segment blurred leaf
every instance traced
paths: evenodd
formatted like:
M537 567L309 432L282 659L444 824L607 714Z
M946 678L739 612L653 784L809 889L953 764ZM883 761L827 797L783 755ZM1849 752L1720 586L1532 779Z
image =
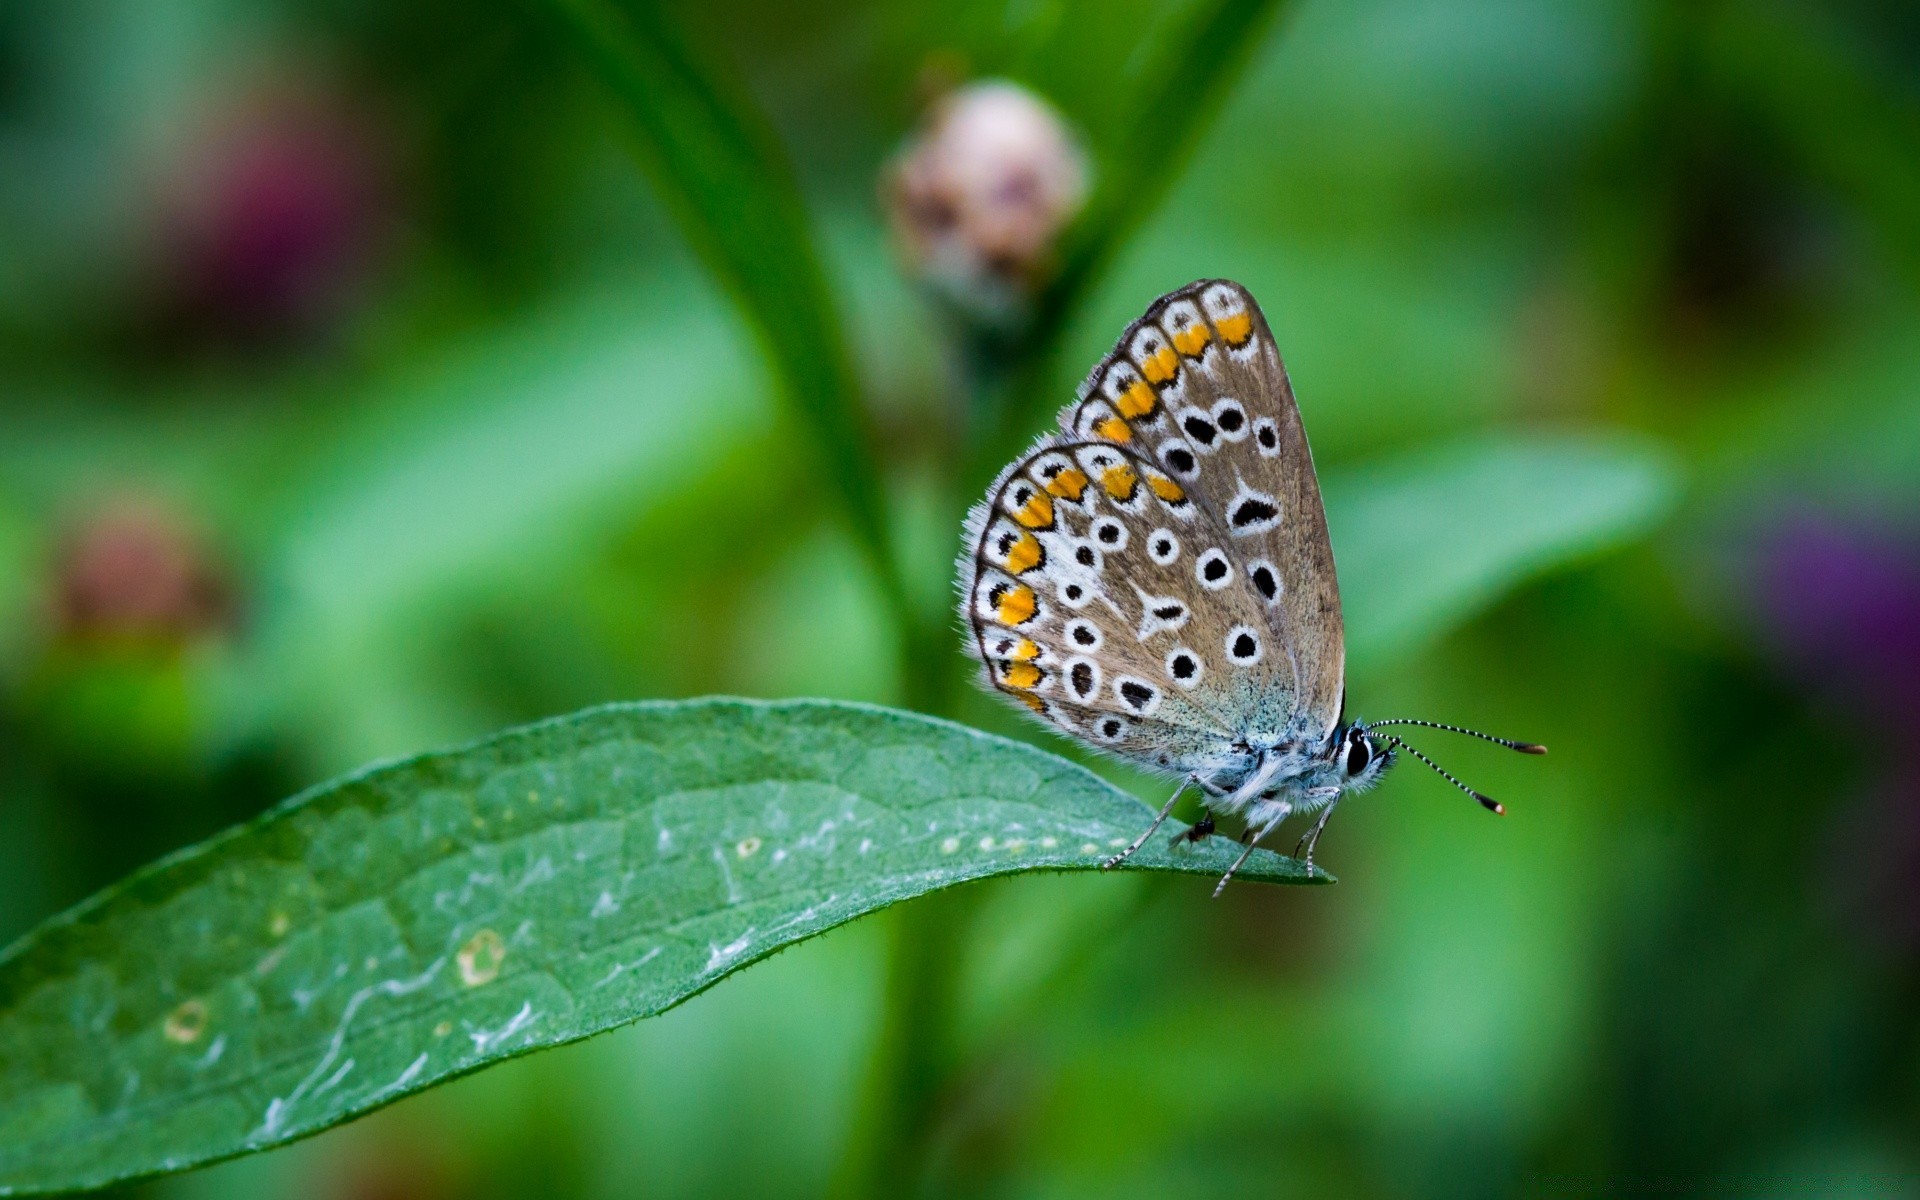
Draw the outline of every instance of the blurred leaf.
M35 562L37 545L25 519L4 500L0 498L0 665L4 665L24 633L38 573Z
M670 1008L744 966L867 912L968 880L1035 870L1091 870L1142 826L1140 802L1056 756L941 721L861 705L709 701L612 706L524 728L465 748L378 767L311 791L263 818L161 862L45 925L0 956L0 1191L86 1188L278 1145L503 1058L579 1038ZM1178 853L1156 838L1133 860L1145 869L1213 875L1239 850L1221 839ZM1246 878L1307 883L1299 863L1261 851Z
M639 156L699 255L755 326L792 401L813 434L827 475L844 499L861 546L878 570L890 601L904 613L908 603L881 514L881 486L845 338L796 183L773 134L747 98L711 64L698 61L661 11L646 2L617 6L603 0L544 0L624 106L638 133Z
M730 352L737 339L713 292L677 272L647 288L598 289L480 333L401 372L386 374L354 401L352 420L330 434L304 470L280 489L267 556L260 633L228 731L239 738L253 721L297 723L327 769L471 734L500 723L459 711L447 688L431 679L432 635L471 608L475 592L493 597L514 581L557 579L633 517L685 495L744 445L777 426L756 362Z
M1676 498L1679 474L1671 459L1652 444L1622 439L1543 437L1527 439L1476 440L1340 473L1325 480L1330 525L1340 576L1351 660L1362 669L1384 663L1460 620L1525 579L1643 532L1664 515Z
M679 284L666 297L591 296L475 336L464 345L379 382L357 406L371 419L340 434L310 478L288 490L275 579L299 600L302 621L323 618L357 624L381 618L451 579L503 563L553 555L557 541L589 542L606 528L588 529L609 495L619 496L618 513L661 502L737 446L741 431L763 428L772 414L758 396L765 378L733 353L724 315L704 289Z

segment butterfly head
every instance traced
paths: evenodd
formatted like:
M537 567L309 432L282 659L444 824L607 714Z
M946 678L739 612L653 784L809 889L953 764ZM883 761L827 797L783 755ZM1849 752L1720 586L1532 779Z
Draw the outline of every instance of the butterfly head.
M1396 755L1395 748L1369 736L1365 727L1355 722L1337 732L1335 742L1341 788L1352 791L1362 791L1374 786L1392 765Z

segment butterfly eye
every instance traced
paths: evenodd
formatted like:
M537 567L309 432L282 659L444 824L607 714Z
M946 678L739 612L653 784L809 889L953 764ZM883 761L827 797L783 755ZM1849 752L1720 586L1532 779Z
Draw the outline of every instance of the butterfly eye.
M1346 772L1349 777L1356 776L1364 772L1372 757L1371 747L1365 736L1357 736L1350 742L1346 762Z

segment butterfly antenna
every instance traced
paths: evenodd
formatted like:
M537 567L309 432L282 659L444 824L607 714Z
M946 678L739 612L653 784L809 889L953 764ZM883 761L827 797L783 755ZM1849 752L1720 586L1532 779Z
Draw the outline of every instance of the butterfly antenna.
M1364 732L1381 726L1396 725L1414 725L1462 734L1503 746L1526 754L1545 755L1548 749L1543 745L1506 739L1465 728L1422 719L1386 719L1369 722L1361 726Z
M1455 786L1473 797L1484 807L1497 815L1504 815L1505 811L1504 806L1490 797L1470 787L1441 767L1431 759L1399 737L1389 734L1380 734L1380 739L1404 750L1413 755Z

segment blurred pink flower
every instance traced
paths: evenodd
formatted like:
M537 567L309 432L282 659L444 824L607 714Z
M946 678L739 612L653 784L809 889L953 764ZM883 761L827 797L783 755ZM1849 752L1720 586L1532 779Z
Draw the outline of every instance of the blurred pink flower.
M221 567L179 519L155 503L124 499L109 503L73 527L58 547L54 571L52 605L55 630L67 639L121 639L179 644L230 625L235 615L232 590Z

